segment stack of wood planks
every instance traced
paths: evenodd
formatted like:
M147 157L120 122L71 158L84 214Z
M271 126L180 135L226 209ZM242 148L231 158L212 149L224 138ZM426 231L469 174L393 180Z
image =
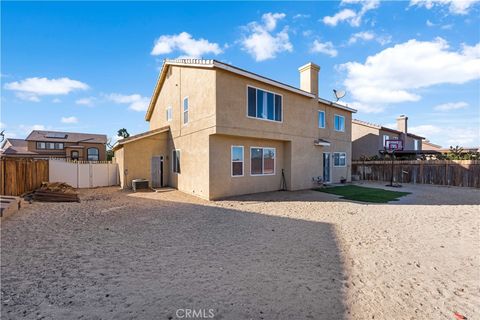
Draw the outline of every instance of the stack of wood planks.
M41 187L35 190L33 194L32 199L36 201L49 202L81 202L78 194L73 187L65 183L55 182L51 183L47 182L43 182Z

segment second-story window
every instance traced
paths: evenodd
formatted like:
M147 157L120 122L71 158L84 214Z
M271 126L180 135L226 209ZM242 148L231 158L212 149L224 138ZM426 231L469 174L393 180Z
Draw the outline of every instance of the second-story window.
M335 131L339 131L344 132L345 130L345 117L338 115L334 115L334 125Z
M388 147L387 144L387 140L389 140L389 136L387 135L383 135L383 145L384 147Z
M187 124L189 121L189 98L187 97L185 97L183 101L183 124Z
M319 110L318 113L318 127L321 128L325 128L325 111Z
M37 142L36 144L36 148L39 149L46 149L46 143L44 142Z
M267 120L282 122L282 109L283 107L282 102L282 96L274 93L248 86L247 99L247 104L248 116L260 119Z
M87 149L87 157L88 161L99 161L99 149L97 148L92 147Z
M172 119L172 107L170 106L166 108L166 119L167 121L171 121Z

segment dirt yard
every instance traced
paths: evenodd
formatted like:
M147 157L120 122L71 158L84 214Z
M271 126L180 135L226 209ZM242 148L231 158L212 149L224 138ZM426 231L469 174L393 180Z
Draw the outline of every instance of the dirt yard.
M454 319L454 311L476 320L480 313L480 190L422 186L403 186L402 191L414 192L398 202L383 205L358 203L341 200L336 196L313 191L265 193L217 202L208 202L171 190L154 193L129 193L110 188L81 191L82 202L61 204L34 203L25 207L17 214L2 222L1 243L1 319L185 319L193 311L205 318L228 319Z

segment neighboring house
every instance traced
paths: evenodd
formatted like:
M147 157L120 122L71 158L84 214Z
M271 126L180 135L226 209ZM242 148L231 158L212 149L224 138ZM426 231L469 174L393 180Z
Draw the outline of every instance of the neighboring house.
M165 60L145 117L150 124L150 131L121 140L114 148L116 161L119 165L122 187L130 187L133 179L148 179L153 187L169 186L206 199L215 199L236 195L277 190L282 188L283 180L288 191L313 187L312 179L319 177L328 182L338 182L343 178L351 180L351 115L355 110L342 105L318 98L318 66L310 63L300 68L300 89L215 60L199 60L179 59Z
M102 161L106 160L106 147L107 139L106 135L67 132L45 131L35 130L30 133L26 139L17 139L7 138L4 142L0 151L0 156L3 157L56 158L66 158L74 160L93 161Z
M400 140L403 147L402 150L395 152L398 154L416 154L422 152L422 142L425 138L408 132L408 117L402 115L397 118L397 130L355 119L352 120L352 159L357 160L366 157L380 156L385 149L389 147L390 140Z
M441 152L441 150L443 150L442 146L439 145L431 142L432 141L426 140L425 139L422 143L422 149L425 150L429 150Z

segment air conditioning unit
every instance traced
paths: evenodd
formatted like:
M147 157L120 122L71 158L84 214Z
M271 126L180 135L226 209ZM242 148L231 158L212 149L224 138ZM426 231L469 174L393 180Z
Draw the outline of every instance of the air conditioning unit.
M133 179L132 182L132 188L135 193L138 190L145 189L149 189L149 181L145 179Z

